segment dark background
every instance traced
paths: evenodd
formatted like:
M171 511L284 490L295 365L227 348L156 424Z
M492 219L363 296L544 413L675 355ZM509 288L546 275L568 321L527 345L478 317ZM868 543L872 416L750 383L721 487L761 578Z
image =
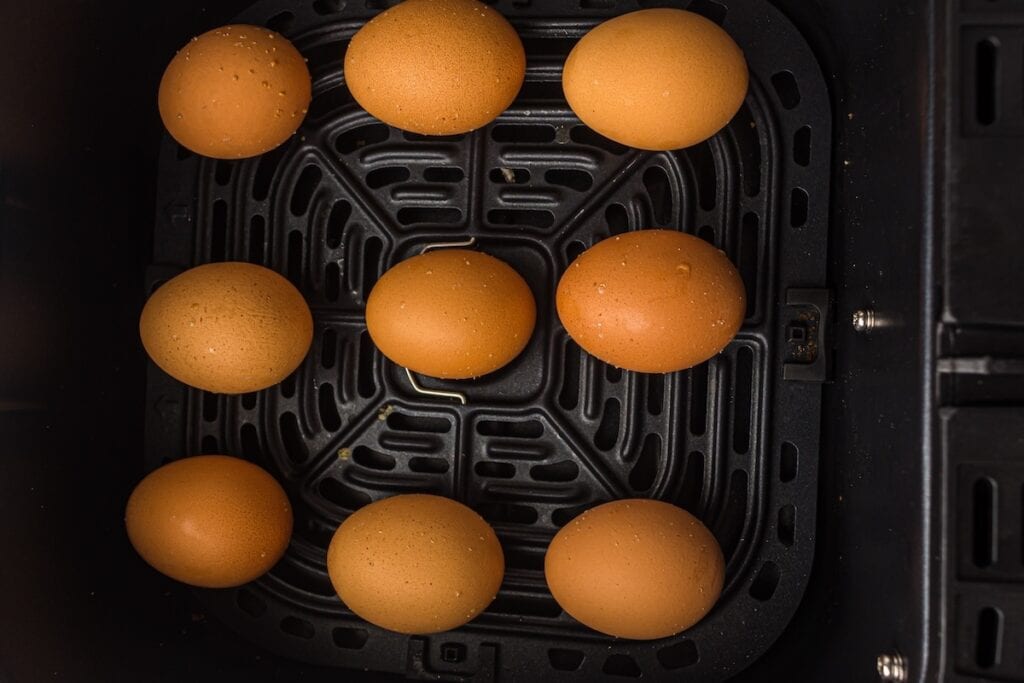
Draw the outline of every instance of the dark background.
M194 610L187 591L149 570L132 552L123 530L123 506L133 485L140 479L145 358L136 337L144 268L150 259L158 144L162 131L156 107L156 88L167 59L192 35L226 22L248 3L90 2L55 0L46 4L6 3L0 35L0 315L0 553L0 679L17 680L336 680L338 673L301 668L243 644ZM930 72L932 11L926 2L778 1L816 49L832 94L835 123L830 279L836 302L834 382L826 386L817 557L807 595L791 627L771 652L740 679L872 681L877 654L898 649L910 659L912 679L933 679L937 637L926 635L941 616L931 606L938 595L925 579L936 555L923 465L932 430L927 376L934 309L930 274L921 268L931 258L930 85L943 86ZM874 306L889 324L867 336L854 334L848 322L853 309Z

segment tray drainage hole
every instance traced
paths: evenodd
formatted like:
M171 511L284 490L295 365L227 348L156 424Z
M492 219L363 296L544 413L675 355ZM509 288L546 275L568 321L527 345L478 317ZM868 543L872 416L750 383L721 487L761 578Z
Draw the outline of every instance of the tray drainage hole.
M976 635L975 660L978 667L982 669L988 669L1000 663L1003 634L1003 616L1001 611L993 607L985 607L978 612Z
M674 205L669 177L665 170L658 166L652 166L644 172L642 180L650 200L653 217L656 224L663 226L668 226L672 218L673 209Z
M629 148L617 142L611 140L601 135L584 125L577 125L570 132L570 138L572 141L580 144L598 148L604 151L617 156L625 154Z
M322 383L319 388L319 412L322 424L325 429L330 432L337 431L341 426L341 419L337 408L334 389L332 385L327 383Z
M377 237L371 237L366 239L363 245L362 281L361 288L363 302L367 300L371 292L379 277L380 264L383 247L383 243L381 239Z
M251 617L255 618L259 618L266 612L268 607L266 602L261 598L248 589L243 588L238 591L236 595L236 604L242 611Z
M264 260L265 250L265 218L261 215L255 215L251 217L248 238L248 262L256 264L262 264Z
M241 395L241 403L243 408L247 410L251 410L255 409L257 402L257 392L249 392Z
M456 183L462 181L465 177L465 173L461 168L452 166L453 167L434 167L426 168L423 172L423 179L428 182L449 183Z
M395 458L391 455L373 450L365 446L357 446L352 452L352 461L365 468L381 471L389 471L395 469L397 463Z
M747 506L748 500L748 476L744 470L734 470L730 476L725 506L719 519L715 534L720 543L724 556L727 560L733 556L741 539L748 512Z
M689 370L689 383L690 431L694 436L699 436L705 433L707 426L709 367L709 363L703 363Z
M976 479L972 488L973 548L973 563L980 568L986 568L992 566L997 560L997 533L998 521L997 517L998 495L996 482L987 477Z
M715 229L711 226L706 225L699 227L696 233L699 238L709 243L717 246L717 239Z
M807 167L810 163L811 147L811 130L809 126L803 126L794 133L793 146L793 158L794 162L801 166Z
M699 509L702 493L704 489L704 454L698 451L688 453L683 478L682 487L677 501L680 507L690 511L695 511Z
M524 184L529 182L530 178L530 173L527 169L499 167L501 168L492 168L489 173L489 179L496 184Z
M219 452L218 441L216 437L211 435L207 435L202 438L200 447L201 453L205 455L218 454Z
M250 423L244 423L240 430L240 438L242 455L246 459L254 462L258 462L264 460L264 456L260 444L257 427Z
M418 457L409 458L408 469L413 472L428 474L445 474L449 470L450 466L448 461L442 458L426 457Z
M699 659L699 653L696 644L690 640L683 640L673 645L662 648L657 651L657 658L659 662L665 669L672 670L684 668L698 663Z
M550 184L565 187L582 192L590 189L593 184L593 178L591 174L585 171L572 169L551 169L546 172L544 177L546 182Z
M376 381L374 375L374 345L367 332L363 331L360 335L357 368L357 387L359 395L364 398L371 398L376 391Z
M530 477L536 481L551 482L567 482L574 481L579 475L579 467L576 463L569 460L562 461L545 465L537 465L530 468Z
M219 160L215 163L214 172L214 179L217 184L223 186L227 185L230 183L234 166L229 160Z
M780 453L779 478L781 482L786 483L793 481L797 475L798 467L798 449L795 444L786 441L781 444Z
M780 579L780 571L777 565L771 561L767 561L761 568L751 584L749 591L750 595L755 599L763 602L769 600L774 594Z
M594 436L594 443L597 448L605 451L609 450L614 446L618 439L620 426L620 404L618 400L614 398L610 398L605 401L601 421Z
M797 82L792 72L787 70L775 73L770 79L780 102L785 109L791 110L798 106L801 100L801 96Z
M536 420L520 420L516 421L508 420L481 420L476 423L476 432L482 436L515 438L524 439L538 439L543 435L544 429L542 423Z
M535 523L539 517L538 512L530 506L506 503L479 503L474 509L491 524L511 524L530 525Z
M646 392L646 403L648 414L656 416L662 413L664 404L665 382L664 375L660 374L648 374L645 376Z
M793 227L801 227L806 224L808 217L808 208L809 198L807 192L802 188L796 187L791 191L790 206L790 225Z
M440 652L442 661L451 664L460 663L465 660L467 651L466 646L460 643L444 643L441 647Z
M631 488L638 493L649 491L652 487L658 474L662 448L662 438L657 434L648 434L643 443L640 454L629 475L629 483Z
M734 378L733 399L733 446L735 453L744 454L749 451L750 445L751 418L753 379L753 351L747 347L741 347L736 354Z
M323 175L321 169L314 165L307 165L302 171L292 191L290 207L291 214L296 217L305 215L308 210L313 197L322 180Z
M777 530L777 535L780 542L786 547L792 547L795 537L795 507L792 505L787 505L780 508L778 513Z
M474 471L479 477L509 479L514 478L516 474L516 467L510 463L500 462L480 461L475 464Z
M619 368L609 365L605 365L605 376L607 381L612 384L615 384L622 380L623 371Z
M313 8L316 13L320 15L327 15L339 12L346 6L344 0L316 0L313 4Z
M297 416L291 412L284 412L279 419L279 424L282 441L286 452L292 463L299 464L303 463L308 459L309 455L298 421Z
M323 498L329 502L345 510L355 511L371 502L370 496L364 492L352 488L331 477L321 479L318 489Z
M362 649L368 640L368 633L365 629L341 627L337 627L332 630L332 638L335 645L340 648L354 650Z
M411 432L434 434L448 433L452 428L451 420L441 417L414 415L398 412L393 412L386 419L387 426L393 430Z
M745 195L751 197L755 196L760 192L762 156L759 130L749 108L744 104L729 124L728 128L735 142L740 163L741 182Z
M612 237L626 232L629 228L628 214L625 206L619 203L611 203L605 210L605 218L609 233Z
M295 395L296 387L296 373L292 373L281 382L279 386L279 390L282 397L287 398L291 398Z
M294 24L295 17L293 13L286 11L275 15L266 21L265 25L269 28L281 34L286 34Z
M215 394L207 392L202 392L202 415L204 420L208 422L212 422L216 420L218 415L218 396Z
M583 355L578 345L570 339L566 339L562 359L562 387L558 394L558 404L567 411L571 411L580 404L580 367L583 361Z
M324 293L325 299L329 302L337 302L340 297L341 278L342 278L340 267L337 263L332 262L326 266L324 276Z
M710 0L694 0L688 5L687 9L703 16L719 25L723 23L727 13L727 7ZM643 6L647 4L644 0L640 0L640 4Z
M554 128L549 125L498 124L491 128L491 137L494 141L504 143L549 143L555 140L556 133Z
M685 153L692 165L693 173L696 184L698 203L700 207L706 211L713 209L716 205L718 184L714 157L709 143L705 141L687 149Z
M586 244L577 240L569 243L566 247L566 257L567 263L571 264L577 258L586 250Z
M759 245L759 222L758 215L754 213L745 213L741 221L739 250L737 266L746 290L746 311L745 315L748 319L755 314L758 297Z
M228 216L228 206L226 200L219 199L214 202L212 212L210 244L209 245L209 260L215 262L224 261L226 253L226 240Z
M341 134L336 137L334 143L335 148L340 154L347 155L359 149L386 141L390 136L390 130L387 125L375 123L357 127Z
M556 220L552 212L545 210L507 209L492 209L487 212L487 220L494 225L505 225L524 226L544 229L552 226Z
M332 206L328 219L326 229L325 243L329 248L334 249L338 248L341 244L343 231L352 213L352 207L351 203L343 199L338 199Z
M623 654L613 654L607 658L602 668L603 673L611 675L634 678L638 678L643 674L635 660L630 656Z
M313 638L315 631L313 624L305 620L293 616L289 616L281 620L280 625L281 630L289 635L307 640Z
M999 40L993 37L989 37L977 43L975 58L975 98L976 120L983 126L991 125L996 121L998 108L999 53Z
M582 666L584 659L584 653L578 650L574 650L554 648L548 650L548 656L550 664L555 670L564 671L576 671ZM587 2L587 0L583 0L582 4Z
M544 571L544 549L509 546L504 548L506 562L508 567L522 570L540 572Z
M370 171L366 176L366 184L372 189L377 189L397 183L403 182L409 179L411 174L408 168L404 167L386 167Z

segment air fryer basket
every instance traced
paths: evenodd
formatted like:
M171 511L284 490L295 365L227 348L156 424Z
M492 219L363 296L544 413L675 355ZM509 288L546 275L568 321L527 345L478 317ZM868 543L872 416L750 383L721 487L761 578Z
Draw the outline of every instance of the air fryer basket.
M294 139L261 158L232 162L197 158L167 139L162 152L154 264L148 287L198 263L240 259L266 265L288 276L312 304L315 344L304 365L278 387L234 398L188 390L150 366L147 453L149 467L189 454L226 452L248 458L271 470L286 486L297 512L295 537L285 558L264 578L236 590L199 592L207 611L268 650L310 663L419 675L473 675L483 681L632 676L717 680L739 671L764 651L785 627L801 598L813 557L820 402L830 301L824 288L831 113L821 73L809 49L786 18L762 0L698 6L739 41L751 67L751 88L744 107L724 131L706 143L675 153L641 153L603 138L579 123L561 94L561 65L576 39L610 12L567 2L500 6L521 34L528 56L527 80L517 101L491 125L467 135L433 138L400 132L374 120L354 103L344 84L342 62L347 41L374 11L361 7L274 0L249 9L237 20L282 30L308 59L315 90L308 117ZM646 227L669 227L697 234L721 247L740 268L750 299L744 327L725 351L697 369L662 376L623 372L584 354L559 325L552 301L558 278L572 259L601 238ZM703 518L715 532L728 561L724 595L708 618L679 637L646 643L617 641L577 625L550 597L542 576L544 550L557 529L586 507L633 495L674 501ZM466 502L496 526L509 569L497 599L478 620L453 632L427 637L400 636L364 623L341 605L326 574L325 552L333 531L346 514L376 499L411 491L433 492ZM402 369L382 358L367 335L362 309L380 272L429 245L467 238L523 273L538 301L538 327L526 351L507 367L476 381L426 385L464 391L468 405L414 393Z

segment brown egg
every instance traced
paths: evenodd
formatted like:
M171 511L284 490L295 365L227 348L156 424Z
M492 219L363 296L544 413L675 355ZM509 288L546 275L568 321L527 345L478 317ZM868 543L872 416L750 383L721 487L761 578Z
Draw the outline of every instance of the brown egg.
M507 364L524 349L534 329L537 308L530 288L519 274L505 263L484 253L460 249L439 249L403 261L386 272L373 289L367 302L366 318L369 334L382 353L397 364L425 375L448 379L465 379L487 374Z
M200 265L171 279L154 292L143 309L139 326L142 342L151 359L163 370L185 384L215 393L237 394L259 390L278 383L296 369L306 355L312 340L312 318L308 305L295 287L280 275L264 267L246 263L229 262Z
M679 9L658 8L637 11L607 20L587 33L570 52L563 69L563 89L569 105L583 122L604 136L633 147L651 150L668 150L691 146L709 138L726 125L742 104L748 88L748 73L742 50L720 26L697 14Z
M373 624L401 633L426 634L454 629L473 619L492 602L501 584L504 571L504 555L493 529L474 511L458 502L435 495L407 494L378 501L356 511L340 525L328 547L327 566L331 581L340 598L354 613Z
M344 66L346 83L357 102L371 114L390 125L420 134L447 135L468 132L489 123L506 109L519 92L525 73L525 52L517 33L504 17L494 9L476 0L406 0L373 18L354 35L346 52Z
M699 520L681 508L660 501L634 499L610 502L584 512L561 529L551 543L545 557L545 576L551 593L562 608L581 623L608 635L633 639L652 639L671 636L694 625L705 616L718 599L724 583L724 558L716 539Z
M641 372L666 373L691 367L719 353L737 333L743 321L746 304L744 286L737 270L721 250L696 237L673 230L652 229L632 232L606 239L584 252L569 267L558 284L556 299L559 318L570 336L587 352L617 367Z
M278 33L262 27L247 25L233 25L215 29L193 39L178 52L167 67L160 84L159 95L159 111L166 128L181 145L199 154L210 157L228 159L256 156L277 147L296 131L304 118L311 99L311 78L303 57L290 42Z
M165 465L144 478L133 491L127 504L125 520L130 541L141 557L161 573L187 584L211 588L235 586L254 580L266 572L281 558L288 546L293 524L292 510L285 492L274 478L258 466L237 458L219 455L188 457Z

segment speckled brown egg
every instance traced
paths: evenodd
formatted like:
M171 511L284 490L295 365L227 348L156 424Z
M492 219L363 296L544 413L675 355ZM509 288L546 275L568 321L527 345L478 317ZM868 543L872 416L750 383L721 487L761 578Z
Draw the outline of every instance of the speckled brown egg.
M275 148L295 133L305 117L311 98L311 78L303 57L289 41L274 31L253 25L232 25L215 29L194 38L177 53L166 69L159 87L159 109L165 127L181 145L199 154L216 158L231 159L255 156Z
M626 233L602 241L581 254L569 267L558 284L556 301L559 318L570 336L587 352L617 367L641 372L664 373L689 368L719 353L737 333L743 321L746 305L744 286L739 273L722 251L694 236L671 230L654 229Z
M687 147L709 138L726 125L739 109L748 90L748 71L741 49L721 27L700 15L680 9L659 8L636 11L606 21L587 33L570 52L563 69L563 88L568 103L583 122L604 136L633 147L651 150L666 150Z
M506 109L519 92L525 73L525 52L516 31L499 12L478 0L406 0L376 16L360 29L352 39L345 56L344 67L346 82L353 96L370 114L395 127L425 135L447 135L468 132L489 123Z
M284 277L264 267L240 262L203 264L172 278L154 292L143 309L139 325L142 343L150 357L161 369L185 384L215 393L237 394L259 390L278 383L295 370L305 357L312 340L312 317L308 306L299 291Z
M256 465L237 458L219 455L208 455L187 458L164 465L144 478L133 491L127 504L125 519L129 539L140 556L150 565L167 576L191 585L212 588L235 586L254 580L266 572L281 558L288 546L293 524L292 510L284 490L270 474Z
M693 626L705 616L716 602L723 587L725 566L722 552L714 536L696 517L675 505L653 500L633 499L614 501L588 510L564 526L552 540L545 557L545 576L551 593L562 608L581 623L608 635L632 639L654 639L673 635Z
M426 634L454 629L473 619L492 602L501 584L504 572L504 555L494 530L474 511L462 504L444 497L422 494L407 494L384 499L362 508L347 518L337 530L328 549L327 566L331 581L341 600L357 615L380 627L403 633Z
M367 302L366 318L369 334L382 353L395 363L421 374L446 379L465 379L487 374L505 365L518 356L529 340L535 326L536 308L531 290L521 276L506 263L484 253L461 249L440 249L416 256L401 262L386 272L374 287Z

